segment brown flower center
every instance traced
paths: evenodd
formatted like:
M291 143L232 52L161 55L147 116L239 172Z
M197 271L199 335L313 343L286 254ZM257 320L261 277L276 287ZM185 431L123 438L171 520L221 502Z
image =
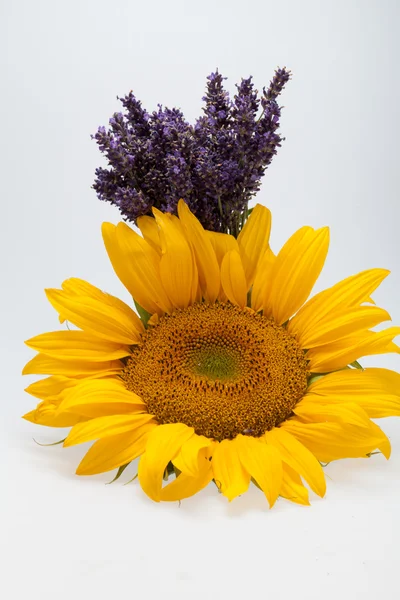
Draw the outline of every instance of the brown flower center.
M161 423L183 423L194 428L197 434L218 440L234 438L240 433L258 437L286 419L305 392L307 385L307 364L304 354L293 337L281 326L259 314L224 303L207 304L200 303L161 318L158 324L148 328L142 338L141 344L135 347L121 375L128 389L142 397L149 412Z

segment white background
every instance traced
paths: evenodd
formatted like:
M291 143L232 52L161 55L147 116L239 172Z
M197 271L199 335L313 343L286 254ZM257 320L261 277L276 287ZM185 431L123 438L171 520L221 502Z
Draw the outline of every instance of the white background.
M275 1L113 1L1 0L1 235L1 365L2 525L0 541L4 551L0 587L5 600L140 598L190 599L261 598L311 600L398 599L400 474L400 421L391 418L382 423L393 444L393 459L347 460L327 466L328 493L324 500L312 497L313 507L299 507L281 499L271 512L257 488L230 504L211 485L196 497L179 504L152 504L136 484L104 486L111 477L78 478L73 472L85 449L41 448L31 438L47 444L62 438L64 432L36 427L20 419L35 403L23 390L32 378L22 381L19 371L32 354L23 344L23 339L58 328L57 316L45 300L42 288L58 286L67 277L78 276L128 300L107 260L99 232L102 220L118 221L118 210L97 200L92 185L95 167L103 161L90 135L120 107L116 97L132 89L150 111L159 103L180 107L191 122L199 115L206 76L218 66L231 93L239 79L253 73L257 88L267 85L277 65L292 68L293 77L282 97L282 131L287 139L268 171L258 199L273 210L272 246L276 249L300 225L331 226L331 252L316 290L363 269L380 266L393 270L375 297L392 315L394 323L400 324L400 290L398 174L399 104L399 3L395 0ZM364 360L365 364L400 369L398 355Z

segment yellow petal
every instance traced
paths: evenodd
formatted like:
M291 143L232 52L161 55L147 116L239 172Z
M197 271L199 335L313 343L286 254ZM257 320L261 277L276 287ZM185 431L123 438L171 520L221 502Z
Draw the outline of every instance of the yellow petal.
M77 379L73 379L63 376L50 376L29 385L25 390L25 391L33 396L41 399L56 398L65 390L76 385L82 380Z
M154 217L148 216L140 216L137 220L137 225L141 232L143 237L148 243L157 253L161 257L161 246L159 230L158 226Z
M203 456L202 461L198 468L197 473L195 477L182 473L173 481L161 490L160 499L162 501L178 501L196 494L209 484L213 477L211 463L207 457Z
M219 266L221 266L224 256L230 251L235 251L239 253L239 248L238 241L232 235L228 234L209 231L205 231L206 235L210 241L213 247Z
M256 312L261 311L263 307L264 297L266 297L267 292L271 287L271 275L274 263L275 263L276 257L270 248L268 248L259 262L255 276L251 297L251 306Z
M279 453L272 445L268 445L255 438L239 434L237 437L240 460L244 468L257 483L264 493L270 506L273 506L280 492L282 481L282 461Z
M143 401L140 397L126 389L122 381L118 379L101 379L97 380L84 380L83 382L66 392L59 407L59 412L71 412L93 417L98 417L109 414L116 414L138 412L147 412Z
M371 423L366 412L361 407L354 403L339 403L332 405L318 405L314 402L307 402L306 398L298 403L293 410L294 414L303 422L309 423L318 422L336 422L354 425L361 427L365 427L369 428Z
M399 395L373 391L362 387L363 383L360 383L359 389L346 393L338 390L336 394L323 396L312 394L307 394L301 401L307 409L314 412L314 406L316 416L320 408L324 410L328 408L333 411L336 405L350 404L354 404L363 409L369 418L379 418L393 416L400 416L400 399ZM336 421L341 422L340 415L337 415ZM331 418L326 420L334 420Z
M86 418L80 415L68 414L58 414L57 410L58 408L58 403L54 403L46 400L38 404L36 408L23 416L24 419L36 424L52 427L70 427L84 420Z
M242 308L246 307L247 299L247 285L244 271L240 256L236 251L229 251L224 258L221 267L221 281L223 289L229 301Z
M162 284L174 307L183 309L186 308L194 302L198 286L198 277L197 270L192 251L179 225L173 220L169 218L153 207L153 212L160 229L160 236L162 247L162 255L160 263L160 276Z
M199 454L202 449L215 444L212 440L201 435L194 434L191 438L183 444L181 449L177 456L174 459L174 464L179 470L185 474L193 477L197 476L199 465Z
M238 243L240 250L240 254L244 269L247 285L247 290L249 290L253 283L258 265L260 260L264 255L269 246L269 241L271 226L271 211L258 203L253 209L238 237Z
M119 373L123 365L119 360L100 362L91 362L79 360L70 360L66 361L39 353L26 364L22 372L23 375L32 374L58 375L68 377L75 377L79 375L108 374Z
M136 294L140 291L141 299L144 299L145 303L151 302L155 302L159 309L151 311L146 308L134 294L132 294L135 300L150 313L156 312L160 314L171 311L173 307L166 291L162 285L160 279L160 257L158 253L152 249L150 245L135 232L125 223L120 222L117 226L117 238L123 257L130 263L132 273L135 277L135 284Z
M346 337L336 342L319 347L313 348L308 351L306 356L309 361L309 368L311 372L318 373L324 373L341 369L364 356L393 352L400 353L400 348L391 342L396 336L400 335L400 327L392 327L380 332L376 332L366 331L359 334L355 334Z
M389 439L379 426L371 421L370 424L370 429L372 433L376 435L379 440L379 444L377 444L377 448L382 452L386 459L389 459L391 454L391 445Z
M382 435L378 435L375 430L339 423L320 423L306 424L300 423L293 419L291 419L282 423L281 428L290 433L313 453L317 459L323 462L329 462L336 459L364 457L369 453L377 449L382 443L386 443L386 438Z
M200 223L183 200L178 201L178 212L185 236L192 249L197 264L198 274L202 295L207 302L213 302L217 299L220 287L220 271L216 255L211 242L204 229Z
M77 475L93 475L112 470L130 462L139 456L144 452L149 434L157 426L152 423L146 423L132 432L119 434L114 436L110 436L95 442L88 451L79 465L76 471Z
M400 374L390 370L381 368L367 368L362 371L358 369L348 369L331 373L315 381L309 387L303 401L316 403L333 404L347 402L357 403L372 418L377 418L393 416L400 416Z
M224 440L216 445L213 454L212 463L213 477L217 486L221 493L231 501L236 497L246 492L250 483L250 474L244 468L240 460L237 438L233 440Z
M225 256L229 251L233 250L239 253L239 248L237 240L232 235L228 234L220 233L216 232L206 231L206 236L210 241L214 250L218 263L220 269ZM224 302L228 299L223 289L221 281L218 295L218 299L222 302Z
M144 330L143 324L137 314L125 303L118 298L102 291L98 288L87 282L78 278L71 278L64 281L61 286L63 291L67 296L78 297L88 297L101 303L117 309L126 315L126 317L133 321L139 332L143 332Z
M284 462L282 463L283 469L283 475L280 496L281 496L295 503L303 505L310 505L309 501L308 492L302 483L301 479L297 472Z
M65 360L87 360L92 362L118 359L130 355L130 350L128 346L102 339L92 334L82 331L69 330L45 333L32 338L25 342L27 346L44 354Z
M123 344L137 344L140 340L140 335L143 331L143 327L138 318L132 310L129 316L117 306L112 306L97 300L84 296L73 297L68 295L62 291L54 289L47 289L46 294L48 299L57 312L58 312L78 327L86 332L90 333L102 338Z
M303 227L290 238L276 257L271 274L271 284L264 299L264 315L273 316L277 323L281 324L288 320L302 305L308 297L323 267L328 250L329 242L329 229L325 227L314 231L311 227Z
M64 447L75 445L94 440L101 439L106 437L130 432L136 429L140 426L152 420L152 415L146 414L127 414L123 415L113 415L94 418L82 423L75 425L72 429L64 442Z
M350 277L317 294L307 302L291 320L288 326L288 330L292 333L297 334L301 333L311 326L313 327L321 320L339 307L343 308L356 307L362 303L372 300L368 297L376 289L389 273L389 271L381 269L371 269Z
M141 307L151 314L155 313L162 314L171 310L172 306L161 284L159 267L160 263L160 258L158 254L150 244L125 224L120 222L117 226L104 222L102 228L103 239L108 255L115 272L121 281Z
M114 301L116 298L103 292L103 291L86 281L79 278L69 278L62 283L62 288L65 293L71 296L86 296L98 301L103 302L107 304L113 305Z
M168 463L175 458L182 446L194 433L194 429L183 424L178 423L174 424L166 424L157 426L150 434L146 447L145 453L140 459L138 473L141 486L145 493L152 499L157 502L161 500L162 477Z
M313 491L318 495L323 497L326 490L326 484L323 470L318 461L308 449L286 430L279 427L267 432L264 437L267 443L273 446L278 450L282 460L303 477Z
M296 337L300 345L304 348L311 348L335 342L346 336L371 328L386 320L390 320L390 315L384 310L378 307L362 306L357 307L340 308L335 311L330 313L324 318L317 323L311 322L308 327L299 333Z

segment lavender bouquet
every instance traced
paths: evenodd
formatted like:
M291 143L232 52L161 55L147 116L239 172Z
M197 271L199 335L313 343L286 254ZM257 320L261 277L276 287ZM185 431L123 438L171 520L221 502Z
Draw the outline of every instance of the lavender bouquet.
M242 80L232 101L223 85L224 77L218 72L209 75L203 109L204 115L198 118L194 126L188 123L179 108L168 109L161 106L150 115L131 92L121 100L125 112L115 113L109 122L109 128L100 127L93 137L108 161L108 168L97 168L94 188L99 198L117 206L126 220L136 223L139 216L151 214L152 206L166 212L176 213L178 200L182 197L206 229L238 235L248 214L248 202L260 189L260 181L283 139L278 132L281 109L276 100L290 77L290 71L278 68L269 86L259 98L251 77Z

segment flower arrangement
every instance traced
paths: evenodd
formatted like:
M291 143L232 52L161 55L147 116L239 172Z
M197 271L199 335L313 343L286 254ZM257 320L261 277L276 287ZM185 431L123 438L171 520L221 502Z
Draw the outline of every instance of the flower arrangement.
M103 240L114 271L133 299L132 306L76 277L65 281L60 288L45 291L61 322L67 321L77 328L41 334L25 343L39 353L24 367L24 373L48 376L28 386L27 391L41 401L24 419L51 427L71 427L63 446L94 442L77 468L78 475L92 475L117 469L115 480L139 456L138 479L144 492L155 501L175 501L190 497L212 482L229 501L246 492L251 482L261 489L271 507L280 496L298 504L310 504L307 486L321 497L326 491L323 463L347 457L369 457L378 451L389 459L391 442L372 419L400 414L400 374L383 368L362 368L357 360L367 355L400 351L394 340L400 327L391 327L375 333L372 328L391 318L385 310L376 306L371 296L389 272L383 269L371 269L349 277L308 299L328 255L329 228L301 227L275 254L270 246L271 212L259 204L249 210L248 203L259 188L260 180L280 144L278 95L289 78L289 72L279 69L259 101L250 78L242 81L233 102L223 88L219 72L208 77L204 114L192 128L178 110L161 109L149 116L131 93L122 100L126 113L112 117L109 132L101 127L94 137L109 161L109 169L97 168L94 187L100 199L116 204L126 220L134 222L140 233L126 223L103 223Z

